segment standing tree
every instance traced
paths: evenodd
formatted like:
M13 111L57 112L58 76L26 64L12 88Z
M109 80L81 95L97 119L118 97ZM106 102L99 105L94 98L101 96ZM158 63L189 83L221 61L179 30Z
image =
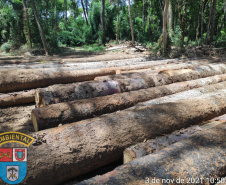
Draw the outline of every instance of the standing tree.
M166 0L165 3L164 13L163 18L163 50L165 56L167 53L167 14L169 6L169 0Z
M116 35L116 44L118 44L119 34L119 0L117 0L117 22Z
M28 15L27 8L27 3L26 5L25 0L22 0L24 12L24 33L27 40L28 46L30 50L32 47L31 37L30 30Z
M210 45L213 41L214 32L215 28L215 24L216 10L217 0L213 0L212 12L211 17L211 22L210 37L209 43Z
M39 19L36 8L34 1L35 0L31 0L34 13L36 20L39 30L41 38L45 51L46 55L48 55L48 50L44 34L43 33L43 32Z
M83 0L81 0L82 7L83 9L84 15L86 22L87 26L88 24L88 22L85 9L84 5Z
M102 0L101 13L101 17L102 31L103 32L102 39L102 44L104 45L106 41L105 28L105 0Z
M132 44L134 44L134 36L133 27L131 14L130 5L130 0L128 0L128 7L130 22L131 32L132 40Z

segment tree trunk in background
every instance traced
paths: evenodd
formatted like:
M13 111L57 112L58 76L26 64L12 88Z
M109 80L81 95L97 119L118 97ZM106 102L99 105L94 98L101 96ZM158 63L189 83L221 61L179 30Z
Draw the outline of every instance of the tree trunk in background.
M55 36L55 32L56 28L55 30L56 26L56 0L53 0L53 4L52 8L53 12L52 27L53 33L53 41L52 39L53 43L53 52L55 49L55 45L56 47L55 43L56 45Z
M30 30L28 15L27 11L27 7L25 1L26 0L22 0L24 11L24 21L25 19L24 23L25 27L24 28L24 33L26 37L28 44L29 49L33 48L32 47L31 37Z
M163 50L165 56L167 53L167 14L169 6L169 0L166 0L165 3L164 13L163 18Z
M182 17L181 26L181 40L184 44L185 32L186 23L187 13L187 1L189 0L185 0L184 3L184 13Z
M88 22L85 9L84 5L83 0L81 0L81 2L84 14L86 22L87 26L88 24Z
M210 24L212 23L210 23L211 19L211 14L212 10L211 12L212 8L212 0L210 0L209 14L209 18L207 27L207 31L205 43L206 45L210 43L208 42L209 40Z
M117 0L117 24L116 37L116 44L118 44L119 34L119 0Z
M85 0L85 4L87 16L88 18L88 2L89 4L88 0Z
M134 44L134 38L133 27L131 14L130 5L130 0L128 0L128 6L130 21L131 30L132 44Z
M145 16L145 0L143 0L143 10L142 21L142 25L144 29L145 32L145 25L146 21Z
M102 43L104 46L106 42L105 29L105 0L102 0L101 13L101 17L102 31L103 32L102 39Z
M202 9L202 1L204 0L200 0L200 7L198 21L198 25L196 31L196 42L198 40L200 27L201 23L201 19Z
M211 17L211 23L210 38L209 43L211 44L213 42L213 38L215 30L215 22L216 10L217 0L213 0L212 12Z
M204 4L203 0L201 0L201 4L202 8L201 13L201 39L200 44L202 44L203 40L203 14L204 8Z
M172 5L171 0L169 0L169 4L167 16L167 24L170 32L169 32L170 34L173 28L173 18Z
M36 8L34 1L35 0L31 0L34 13L36 20L39 30L41 38L45 51L46 55L48 55L48 50L45 38L43 32L39 19Z

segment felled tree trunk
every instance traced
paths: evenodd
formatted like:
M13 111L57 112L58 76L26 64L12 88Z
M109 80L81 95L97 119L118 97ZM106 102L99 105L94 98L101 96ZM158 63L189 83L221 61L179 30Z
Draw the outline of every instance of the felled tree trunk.
M28 69L26 70L11 70L13 71L6 70L1 72L0 75L0 92L7 92L21 90L31 89L40 87L44 87L49 85L58 84L70 83L77 82L93 80L96 76L115 74L115 70L109 69L98 69L75 71L57 71L57 69L50 69L44 70L38 69L36 70Z
M103 96L116 93L133 91L143 89L165 85L177 82L187 81L204 77L217 75L218 74L224 74L226 67L225 65L210 65L206 66L200 66L196 68L194 72L188 72L191 70L187 69L162 71L161 74L154 75L150 72L134 73L123 74L97 78L94 78L100 80L97 82L92 82L77 84L75 89L75 84L69 85L64 85L52 86L45 89L37 90L36 93L36 106L39 107L57 103L70 101L80 99L92 98L94 97ZM85 98L76 98L81 94Z
M110 185L121 184L133 184L131 185L140 184L169 184L173 185L180 184L214 184L214 180L218 178L218 181L226 171L226 166L225 162L226 158L225 151L226 153L226 146L225 142L226 136L225 134L226 130L226 123L225 117L220 121L224 122L211 129L201 131L187 139L169 146L153 155L149 155L121 166L112 171L101 176L97 176L88 180L78 183L78 185L106 184Z
M157 105L133 107L129 109L91 119L86 120L34 133L30 135L36 139L28 150L29 155L28 162L28 172L24 182L34 185L41 185L58 184L64 181L89 172L120 159L125 149L133 144L141 142L145 139L152 139L163 134L170 133L175 130L187 127L194 124L199 124L212 118L226 113L226 90L220 90L217 92L207 94L207 95L171 103L166 103ZM222 130L224 135L221 135L221 129L219 129L220 134L216 134L225 141L225 125ZM212 146L215 150L215 145L208 144L203 146ZM207 147L204 154L207 154L209 147ZM204 141L202 140L195 140L198 142ZM174 164L170 159L170 164ZM212 140L218 143L218 140ZM181 149L177 152L181 153ZM190 150L186 150L186 154ZM222 146L222 141L220 145Z
M35 102L35 90L30 90L28 91L23 91L19 92L11 93L0 95L0 107L4 107L17 105L31 103Z
M95 115L100 115L117 111L125 109L139 103L138 106L157 104L169 102L173 102L179 100L186 99L197 96L216 91L222 89L226 88L226 82L222 82L217 84L205 86L200 88L179 93L170 96L166 96L149 101L148 100L152 99L167 93L167 86L154 88L126 93L115 95L82 100L56 104L44 107L33 109L31 115L33 124L35 131L56 127L60 124L70 123L86 119L91 118ZM176 88L171 91L172 94L178 91L181 87L173 86ZM185 86L185 89L188 90L190 86ZM148 101L140 104L139 102Z
M210 129L222 123L221 121L219 121L211 120L201 126L196 125L183 129L176 131L171 134L166 134L168 135L158 137L155 139L148 140L143 142L144 143L139 143L133 146L127 148L123 153L123 164L128 163L136 159L147 156L147 155L155 153L173 144L178 142L189 138L195 134L201 132L199 131Z

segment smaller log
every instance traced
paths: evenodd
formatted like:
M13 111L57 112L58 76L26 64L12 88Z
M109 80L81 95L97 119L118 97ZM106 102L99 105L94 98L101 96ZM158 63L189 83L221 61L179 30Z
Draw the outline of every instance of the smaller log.
M35 102L35 90L30 90L28 91L24 91L12 93L4 94L0 95L0 107L4 107L17 105L31 103Z
M215 179L222 177L226 172L226 154L225 156L226 146L225 142L226 138L225 131L226 133L226 122L224 118L221 123L211 129L203 130L193 135L189 138L173 144L161 150L154 154L148 155L120 166L110 172L100 176L96 176L92 178L79 183L76 185L83 185L106 184L110 185L121 184L129 184L133 185L142 184L168 184L172 185L185 184L213 184Z
M204 122L202 126L197 125L193 126L173 132L173 133L158 137L155 139L148 140L143 142L144 143L139 143L124 150L123 155L123 164L128 163L134 160L157 152L167 147L168 146L180 141L184 140L189 138L200 131L210 129L222 123L221 121L210 120L205 123Z
M226 88L226 82L222 82L217 84L205 86L200 88L179 93L169 96L167 96L149 101L148 100L162 95L166 90L161 91L161 89L165 89L168 87L158 88L151 88L146 90L127 93L116 94L111 96L107 96L90 99L81 100L68 102L64 103L55 104L39 108L33 109L31 113L32 121L35 131L41 130L49 128L56 127L60 124L64 124L78 121L93 117L95 115L100 115L117 111L125 109L139 103L137 107L149 106L154 104L158 104L172 102L202 95L207 93L214 92L218 90ZM175 88L171 93L177 92L178 88ZM143 101L148 101L144 102Z

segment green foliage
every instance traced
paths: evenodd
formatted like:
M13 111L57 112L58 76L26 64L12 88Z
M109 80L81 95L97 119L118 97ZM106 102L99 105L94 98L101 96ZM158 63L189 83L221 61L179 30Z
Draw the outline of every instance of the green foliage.
M12 46L12 44L8 42L1 45L1 50L6 51L4 52L9 52Z
M103 45L99 46L96 44L92 44L94 45L84 45L83 48L85 51L94 52L101 52L105 50L105 47Z

